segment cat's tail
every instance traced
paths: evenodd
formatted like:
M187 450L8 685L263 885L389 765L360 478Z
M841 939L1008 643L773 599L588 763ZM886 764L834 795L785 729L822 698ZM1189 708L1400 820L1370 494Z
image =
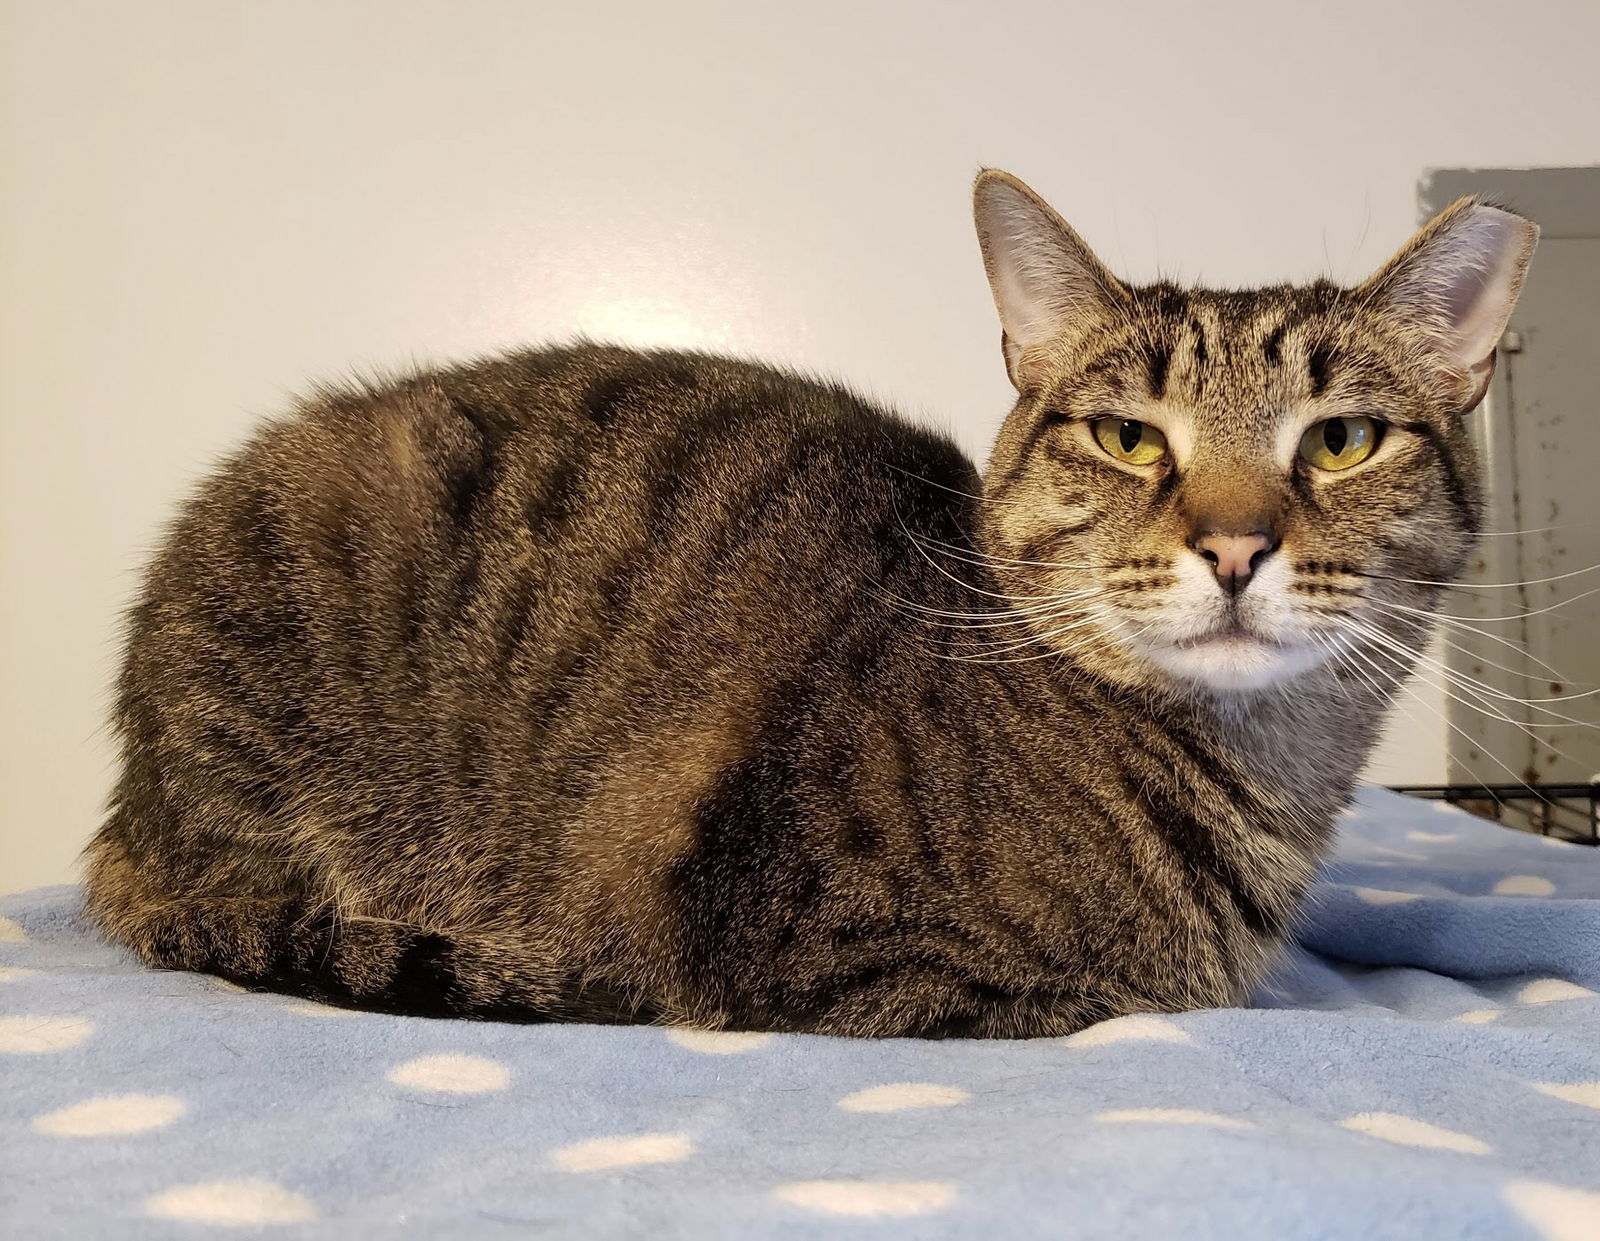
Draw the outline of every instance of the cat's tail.
M109 937L154 967L210 973L253 990L281 992L329 1004L417 1016L485 1018L531 1022L566 1018L551 1006L551 990L533 991L526 977L507 968L513 955L483 943L382 919L341 917L330 903L298 895L184 895L168 891L132 861L119 843L103 836L88 849L86 914Z

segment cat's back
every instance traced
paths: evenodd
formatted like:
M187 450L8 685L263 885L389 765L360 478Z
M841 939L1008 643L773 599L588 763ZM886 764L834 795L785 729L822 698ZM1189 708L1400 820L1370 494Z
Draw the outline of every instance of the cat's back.
M375 383L320 388L288 417L267 426L204 483L183 510L149 577L150 598L171 597L205 582L239 589L281 583L308 593L360 597L363 606L425 612L452 602L438 593L448 579L471 593L512 567L558 590L575 583L590 552L612 564L669 546L746 536L764 521L787 522L784 558L829 554L847 513L874 531L883 516L953 520L976 485L975 468L945 435L910 423L839 386L762 364L693 353L579 345L529 350Z
M521 520L536 534L560 537L580 510L613 517L626 508L692 501L748 510L803 478L819 502L846 494L860 501L899 490L890 474L912 472L938 487L974 490L975 469L949 439L832 383L761 363L680 351L586 345L520 351L380 382L320 388L289 417L264 430L202 490L194 509L248 500L251 485L280 486L288 497L345 526L388 507L388 520L445 518L464 528L491 493L519 504ZM952 505L949 492L928 502Z
M401 769L396 756L457 752L456 769L426 780L459 788L528 765L495 757L508 736L554 765L608 746L615 727L653 727L730 676L775 680L853 627L881 636L897 626L881 590L908 573L931 572L905 536L909 529L951 542L964 538L976 470L947 437L912 424L836 386L758 364L686 353L585 346L526 351L369 385L323 390L258 435L198 490L167 539L134 612L118 710L123 730L182 747L186 761L209 752L259 764L261 786L306 785L306 773L338 760L327 781Z

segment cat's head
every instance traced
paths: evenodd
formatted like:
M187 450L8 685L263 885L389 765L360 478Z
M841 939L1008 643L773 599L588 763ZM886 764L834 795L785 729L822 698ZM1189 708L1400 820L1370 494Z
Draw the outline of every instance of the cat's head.
M1239 292L1129 285L1117 279L1042 199L1006 173L984 172L974 188L978 234L1002 326L1005 363L1021 397L998 436L986 473L981 545L1003 594L1031 632L1031 645L1072 652L1123 678L1241 691L1276 684L1356 650L1377 671L1393 672L1382 643L1419 629L1416 614L1462 566L1480 515L1479 474L1462 418L1483 398L1497 347L1536 243L1537 227L1512 213L1464 198L1439 215L1368 281L1351 290L1325 282Z

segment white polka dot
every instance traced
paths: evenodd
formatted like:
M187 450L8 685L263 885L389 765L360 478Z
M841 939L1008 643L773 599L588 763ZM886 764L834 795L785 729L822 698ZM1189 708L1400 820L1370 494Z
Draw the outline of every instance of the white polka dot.
M1458 1023L1473 1024L1485 1024L1495 1021L1501 1014L1502 1010L1496 1009L1483 1009L1469 1011L1458 1015L1450 1020Z
M1596 1241L1600 1234L1600 1193L1535 1181L1518 1181L1505 1187L1503 1194L1509 1205L1539 1232L1541 1241Z
M339 1018L358 1017L363 1014L355 1010L305 1001L293 1001L282 1005L282 1011L296 1015L320 1018Z
M0 1053L30 1054L60 1051L77 1045L88 1039L95 1029L93 1023L83 1018L71 1017L18 1016L14 1017L0 1017Z
M146 1199L144 1206L148 1214L161 1218L217 1225L247 1226L306 1222L316 1217L316 1212L311 1202L301 1195L261 1178L201 1183L176 1187Z
M33 1121L35 1131L51 1136L78 1137L121 1135L142 1132L172 1123L187 1110L183 1100L170 1096L132 1095L95 1098L41 1115Z
M22 967L0 967L0 983L15 981L22 978L37 975L40 971L34 969Z
M451 1093L483 1093L504 1089L510 1081L510 1071L498 1062L478 1056L455 1054L436 1054L410 1060L391 1070L387 1076L389 1081L397 1085L421 1091Z
M1576 843L1551 836L1541 836L1539 839L1541 844L1557 848L1568 848Z
M1600 1080L1568 1084L1541 1082L1531 1082L1533 1088L1547 1095L1571 1103L1600 1110Z
M780 1186L774 1192L776 1197L791 1205L835 1215L864 1217L877 1216L911 1216L927 1214L947 1206L955 1197L954 1186L938 1182L877 1182L845 1180L795 1182Z
M1595 998L1595 992L1562 979L1548 978L1534 981L1522 988L1517 997L1520 1002L1526 1004L1539 1004L1569 1000Z
M27 940L26 934L18 923L8 917L0 917L0 943L21 943Z
M1401 1145L1448 1150L1479 1155L1490 1153L1491 1148L1479 1139L1406 1116L1379 1112L1369 1112L1352 1116L1338 1122L1341 1127Z
M1414 830L1407 833L1407 839L1417 842L1426 843L1442 843L1457 840L1457 833L1451 832L1436 833L1419 830Z
M204 981L211 990L242 994L249 994L249 988L232 981L213 976L205 976Z
M1450 802L1443 800L1433 800L1428 803L1435 812L1441 813L1452 814L1457 813L1457 808Z
M693 1151L693 1143L687 1135L679 1133L658 1133L629 1136L590 1139L554 1151L551 1158L563 1170L575 1172L585 1172L643 1165L684 1161Z
M1419 894L1413 893L1362 887L1352 889L1359 900L1367 904L1376 906L1406 903L1420 899Z
M1166 1019L1155 1016L1135 1014L1100 1023L1068 1037L1066 1041L1076 1047L1093 1047L1129 1041L1151 1041L1181 1044L1186 1044L1192 1041L1188 1031Z
M708 1055L727 1055L744 1053L760 1048L771 1040L772 1035L768 1033L704 1030L682 1027L667 1030L666 1035L669 1041L685 1049Z
M868 1088L853 1093L841 1099L838 1105L843 1110L854 1112L890 1112L917 1108L954 1106L971 1098L968 1092L956 1087L930 1083L897 1083Z
M1499 895L1510 895L1546 897L1555 893L1555 885L1547 879L1541 877L1525 875L1514 875L1501 880L1493 886L1492 893Z
M1206 1126L1233 1129L1245 1129L1254 1127L1251 1122L1222 1114L1191 1109L1161 1108L1108 1110L1093 1116L1094 1120L1106 1123L1147 1123Z

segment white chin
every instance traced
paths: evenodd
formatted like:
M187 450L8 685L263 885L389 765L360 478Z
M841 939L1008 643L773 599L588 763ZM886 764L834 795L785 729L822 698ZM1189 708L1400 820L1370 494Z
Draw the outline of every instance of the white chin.
M1248 690L1264 688L1300 674L1323 662L1327 654L1319 648L1283 645L1244 635L1229 635L1194 643L1153 645L1143 652L1155 664L1170 675L1221 690Z

